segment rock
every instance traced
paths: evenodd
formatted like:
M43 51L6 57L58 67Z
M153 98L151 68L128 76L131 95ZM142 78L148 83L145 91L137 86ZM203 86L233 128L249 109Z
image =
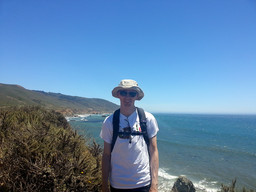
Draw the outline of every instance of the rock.
M173 192L195 192L196 190L192 182L185 177L184 176L180 176L176 181L173 186L172 191Z

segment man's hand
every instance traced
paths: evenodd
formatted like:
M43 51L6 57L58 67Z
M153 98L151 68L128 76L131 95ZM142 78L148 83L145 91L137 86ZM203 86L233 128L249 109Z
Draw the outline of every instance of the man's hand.
M149 192L158 192L158 186L156 185L151 185Z
M102 187L102 192L110 192L109 188L107 187Z

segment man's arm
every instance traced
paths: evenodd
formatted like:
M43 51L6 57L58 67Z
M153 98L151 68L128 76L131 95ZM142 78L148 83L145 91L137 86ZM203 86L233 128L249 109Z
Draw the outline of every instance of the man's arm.
M110 144L106 142L104 142L104 147L102 159L102 191L105 192L109 192L109 188L108 183L109 176L111 164L111 144Z
M156 136L150 139L150 148L149 146L150 158L151 174L151 180L152 178L150 192L157 192L158 190L158 176L159 160L158 153L157 142L157 138Z

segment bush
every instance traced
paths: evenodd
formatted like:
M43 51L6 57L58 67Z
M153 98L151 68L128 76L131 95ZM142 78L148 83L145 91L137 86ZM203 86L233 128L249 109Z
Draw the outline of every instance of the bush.
M230 186L227 186L223 184L221 186L221 191L219 192L241 192L239 191L244 192L254 192L254 190L250 189L252 190L249 190L245 188L244 188L241 190L237 189L236 186L236 179L235 179L231 182Z
M40 191L63 191L100 191L101 187L101 163L100 158L102 150L95 142L89 146L85 139L77 134L70 126L62 114L52 111L47 111L39 107L24 107L20 108L0 110L0 191L25 191L29 192Z

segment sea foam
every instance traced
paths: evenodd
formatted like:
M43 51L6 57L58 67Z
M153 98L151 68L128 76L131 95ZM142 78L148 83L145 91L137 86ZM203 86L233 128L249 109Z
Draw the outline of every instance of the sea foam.
M172 188L175 182L178 178L180 176L175 176L168 173L166 169L159 168L159 173L158 171L159 179L159 186L158 188L160 192L169 192ZM221 190L213 186L218 182L214 181L208 181L205 179L202 180L198 182L192 180L192 184L193 183L195 187L197 192L216 192ZM185 177L187 176L185 175L180 175Z

